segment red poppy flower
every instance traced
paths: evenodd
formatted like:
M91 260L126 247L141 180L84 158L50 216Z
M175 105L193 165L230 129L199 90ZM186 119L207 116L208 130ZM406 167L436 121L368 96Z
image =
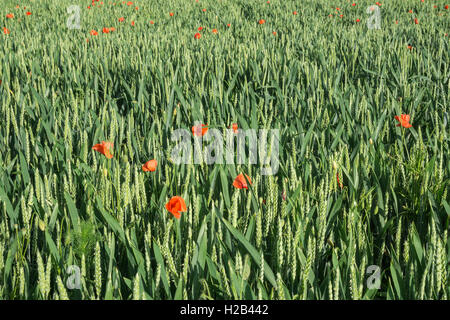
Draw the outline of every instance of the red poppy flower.
M31 12L26 12L27 17L28 16L32 14Z
M341 189L343 188L343 184L342 184L339 179L339 175L337 172L337 182Z
M92 149L101 153L107 158L109 159L113 158L113 155L111 153L110 149L114 148L113 147L113 143L112 142L108 142L102 141L102 143L101 144L97 144L92 147Z
M232 126L233 132L236 133L238 132L238 125L237 123L233 123ZM276 35L276 33L274 30L273 34Z
M360 21L359 17L357 20L356 18L356 22L360 22Z
M133 21L131 21L131 25L134 26L135 24L135 22Z
M274 30L272 33L275 37L276 33Z
M414 20L415 24L419 24L418 19L416 17Z
M195 39L200 39L201 38L201 34L200 33L196 33L194 36Z
M207 125L201 124L202 125L194 126L192 128L192 132L194 136L201 136L205 135L208 130Z
M186 212L187 209L186 204L183 198L179 196L173 196L166 204L166 208L169 212L173 214L175 218L179 219L181 216L180 212Z
M6 34L10 34L10 30L5 27L3 29L3 33Z
M293 15L297 15L297 11L295 11L294 10Z
M175 14L172 12L170 12L169 15L172 16Z
M202 31L203 29L204 28L200 26L198 29L198 31Z
M260 23L261 25L265 23L266 21L264 19L260 19L259 21L259 25Z
M146 162L142 167L143 171L147 172L150 171L152 172L156 170L157 164L157 160L154 160L154 159Z
M230 25L228 22L227 27L231 27L231 23Z
M123 22L125 20L124 17L120 17L118 20L119 22Z
M129 6L131 6L133 3L134 2L128 1L127 4Z
M207 12L206 11L205 7L204 9L202 9L203 12Z
M213 29L212 32L212 33L217 34L218 33L217 29Z
M445 8L447 11L449 7L449 6L450 5L445 5L444 9Z
M6 14L6 18L12 19L13 17L14 19L14 14L10 13L8 14Z
M109 33L110 32L109 28L104 27L102 31L104 33Z
M96 36L98 35L98 32L95 30L91 30L90 33L91 35Z
M251 181L247 174L244 176L241 172L235 179L233 183L233 185L235 188L242 189L248 189L247 181L246 181L245 177L246 177L248 181L250 184L251 186Z
M153 25L154 23L154 21L149 21L151 22L149 23Z
M356 6L356 3L352 3L352 6Z
M402 127L409 128L413 126L409 123L410 119L410 115L408 114L401 114L401 117L397 116L393 117L400 123L396 125L399 126L404 126Z

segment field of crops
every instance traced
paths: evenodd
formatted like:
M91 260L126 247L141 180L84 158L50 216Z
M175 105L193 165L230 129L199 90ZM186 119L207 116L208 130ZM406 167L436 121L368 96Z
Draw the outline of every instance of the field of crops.
M0 17L0 299L448 299L450 295L449 263L450 183L450 12L448 0L362 1L300 0L149 0L123 1L61 0L1 0ZM185 129L192 134L192 157L201 157L194 144L217 132L227 132L236 130L278 130L280 139L270 139L269 156L278 142L274 174L262 174L262 161L238 163L179 163L173 160L174 130ZM205 124L204 130L193 130L196 123Z

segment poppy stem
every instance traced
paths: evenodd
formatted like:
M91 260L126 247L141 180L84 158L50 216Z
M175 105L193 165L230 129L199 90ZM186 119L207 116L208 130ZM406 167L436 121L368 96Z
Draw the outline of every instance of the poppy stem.
M406 150L408 162L409 162L410 158L409 153L405 140L405 131L402 127L402 141L403 145Z

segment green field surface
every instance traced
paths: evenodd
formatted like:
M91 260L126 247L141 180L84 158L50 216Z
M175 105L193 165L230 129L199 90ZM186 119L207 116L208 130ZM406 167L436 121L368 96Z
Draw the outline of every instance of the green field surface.
M449 300L450 224L450 12L448 0L369 1L205 0L98 1L54 0L0 1L0 299L227 299L319 299L434 299ZM259 156L257 163L175 163L173 133L180 128L190 132L197 121L208 126L204 139L237 123L238 130L279 130L278 171L264 176ZM165 206L174 195L182 198L187 206L178 219ZM91 148L103 141L110 142L110 158ZM248 176L248 188L236 188L235 178L241 173ZM143 164L157 159L156 171L143 171ZM408 125L400 116L410 115Z

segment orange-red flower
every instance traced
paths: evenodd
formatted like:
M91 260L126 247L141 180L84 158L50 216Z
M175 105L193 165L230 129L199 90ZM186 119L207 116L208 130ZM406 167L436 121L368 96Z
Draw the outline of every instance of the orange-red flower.
M27 17L28 16L32 14L31 12L26 12Z
M169 13L170 16L174 16L174 13L172 12Z
M271 33L275 36L277 34L276 31L274 31Z
M118 20L119 22L123 22L125 20L124 17L120 17Z
M200 26L198 29L198 31L202 31L203 29L204 28Z
M261 25L265 23L266 21L264 19L260 19L259 21L259 25L260 23Z
M135 22L133 21L131 21L131 25L134 26L135 26Z
M109 33L110 32L109 28L104 27L102 31L104 33Z
M233 123L232 126L233 132L236 133L238 132L238 125L237 123ZM276 34L275 30L274 32L273 32L275 36Z
M200 39L201 38L201 34L200 33L196 33L194 36L195 39Z
M152 172L156 170L157 166L157 160L153 159L146 162L142 167L143 171L147 172L150 171Z
M155 22L151 20L150 23L151 24L153 25L154 23Z
M10 30L5 27L3 29L3 33L6 34L10 34Z
M229 23L228 22L227 27L231 27L231 24Z
M419 24L418 19L416 17L414 20L415 24Z
M97 144L92 147L92 149L99 152L103 154L106 158L111 159L113 156L110 149L114 148L113 147L113 143L112 142L108 142L102 141L102 143L101 144Z
M449 7L449 6L450 5L445 5L444 9L445 8L447 11Z
M90 34L94 36L98 35L98 32L96 30L92 30L91 29Z
M166 208L169 212L173 214L175 218L179 219L181 216L180 212L186 212L187 209L186 204L183 198L179 196L173 196L166 204Z
M409 123L410 119L410 115L408 114L401 114L401 117L397 116L393 117L400 123L396 125L399 126L404 126L402 127L409 128L413 126Z
M251 181L248 175L246 175L244 176L241 172L235 179L233 183L233 185L235 188L242 189L248 189L247 180L246 182L245 176L251 186Z
M339 179L339 175L340 174L336 173L337 177L337 182L341 189L343 188L343 184L342 184Z
M201 136L205 135L208 130L208 129L207 125L201 124L202 125L194 126L192 128L192 132L194 136Z
M207 12L206 11L205 7L204 9L202 9L203 12Z
M217 32L217 29L213 29L212 32L212 33L217 34L218 30Z
M293 15L297 15L297 11L295 11L294 10Z
M127 4L129 6L131 6L133 3L134 2L128 1Z
M14 14L10 13L8 13L7 15L6 13L6 18L7 18L11 19L14 18Z

